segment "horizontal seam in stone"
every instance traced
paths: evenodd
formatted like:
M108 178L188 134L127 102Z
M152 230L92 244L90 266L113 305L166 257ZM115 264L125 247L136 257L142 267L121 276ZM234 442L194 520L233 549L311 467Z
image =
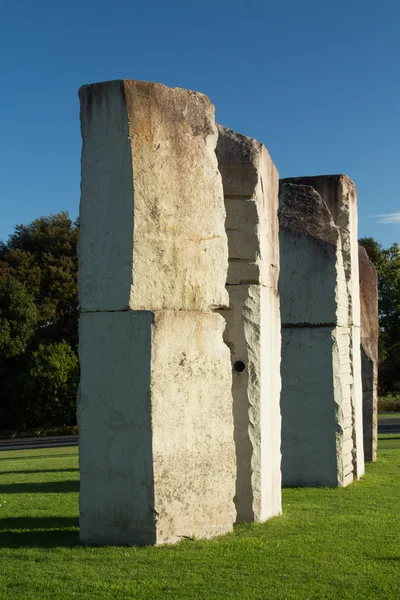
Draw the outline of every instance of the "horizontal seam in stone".
M316 328L333 327L337 327L337 323L328 323L314 324L305 322L306 323L292 323L286 324L288 323L282 323L281 327L284 328Z

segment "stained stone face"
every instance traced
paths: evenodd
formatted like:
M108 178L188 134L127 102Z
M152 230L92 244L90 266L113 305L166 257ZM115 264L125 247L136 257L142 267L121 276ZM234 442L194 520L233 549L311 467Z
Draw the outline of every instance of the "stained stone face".
M227 285L230 301L229 310L220 311L226 321L225 340L231 351L233 383L232 388L235 444L237 460L236 497L237 521L262 521L281 512L280 431L280 317L277 284L279 272L278 225L277 217L278 199L278 175L265 147L259 142L218 125L219 135L216 153L224 187L226 214L226 227L229 249L229 265Z
M80 93L83 147L82 152L81 222L79 282L79 300L82 311L107 310L210 310L228 305L228 296L225 288L228 251L224 227L225 215L222 187L215 152L217 137L213 106L207 97L200 93L143 81L114 81L81 87Z

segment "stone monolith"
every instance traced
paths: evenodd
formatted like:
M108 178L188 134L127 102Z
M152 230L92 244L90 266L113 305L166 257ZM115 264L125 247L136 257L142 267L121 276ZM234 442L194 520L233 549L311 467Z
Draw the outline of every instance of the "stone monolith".
M281 400L282 422L282 477L284 486L345 486L354 479L352 408L351 403L351 354L348 299L340 233L325 202L312 186L281 182L279 200L280 273L279 288L281 301L282 335L282 391Z
M350 339L350 381L353 437L353 454L354 476L359 479L364 472L362 397L360 338L360 306L359 283L358 250L358 221L356 188L354 183L347 175L329 175L325 176L301 177L284 179L281 183L290 183L310 186L317 191L327 206L339 231L340 236L348 300L348 323Z
M228 257L223 190L215 152L218 133L214 119L214 109L207 97L199 93L141 81L114 81L86 86L80 89L82 135L83 139L79 255L80 350L81 376L78 418L80 433L80 541L97 544L149 544L172 543L186 537L209 537L230 531L235 519L234 497L236 464L233 431L230 352L223 340L224 318L215 311L228 306L226 284Z
M230 346L233 375L232 394L237 465L236 498L237 521L262 521L281 513L280 429L281 423L279 402L281 386L280 373L280 312L277 285L279 273L278 208L278 173L265 147L259 142L218 125L219 135L216 151L224 189L229 255L229 265L227 283L230 301L229 309L221 311L226 320L225 342Z
M364 247L359 246L359 268L361 320L361 353L362 375L363 405L364 447L365 461L375 461L377 454L378 431L377 433L378 385L378 346L379 334L378 311L378 291L377 272Z

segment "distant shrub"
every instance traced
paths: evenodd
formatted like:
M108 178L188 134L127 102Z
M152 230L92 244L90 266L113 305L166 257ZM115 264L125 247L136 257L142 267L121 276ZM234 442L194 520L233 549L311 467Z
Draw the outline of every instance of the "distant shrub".
M389 392L386 396L380 397L378 399L378 413L391 412L400 412L400 393L393 392Z

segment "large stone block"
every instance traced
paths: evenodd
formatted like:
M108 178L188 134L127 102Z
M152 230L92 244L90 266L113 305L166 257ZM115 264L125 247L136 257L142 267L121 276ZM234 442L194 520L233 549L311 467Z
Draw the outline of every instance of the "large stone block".
M343 258L349 299L349 325L360 326L359 280L358 263L358 221L356 188L354 183L347 175L324 175L320 176L301 177L281 179L281 183L289 183L310 186L318 193L327 206L339 231L341 237Z
M361 352L363 399L364 454L366 461L376 461L378 436L377 427L378 389L378 350L379 332L378 309L378 291L377 272L373 264L370 260L365 249L360 246L359 251L360 302L361 310Z
M221 311L226 320L225 341L230 348L233 368L233 377L232 386L234 429L237 463L236 496L237 521L262 521L281 513L281 469L280 439L281 421L279 402L281 385L280 376L280 323L276 316L279 312L279 297L264 286L254 285L229 286L230 300L230 311Z
M200 311L228 306L228 295L225 289L228 251L224 226L225 214L222 185L215 154L217 130L214 120L214 107L204 94L177 88L173 89L150 82L121 80L84 86L79 92L81 104L81 127L83 140L79 256L79 300L82 311L147 310L189 310Z
M98 544L155 544L175 542L185 537L209 537L230 531L234 520L235 466L229 350L223 341L224 319L216 313L170 311L150 312L122 311L106 313L83 313L80 322L80 346L81 378L78 417L80 432L80 459L81 481L80 504L80 532L82 542Z
M257 283L276 288L279 276L279 244L277 210L278 212L278 172L265 147L258 141L218 125L219 135L216 151L219 169L222 175L226 212L226 226L229 248L229 266L227 284L232 285Z
M279 403L281 386L280 375L280 315L277 282L279 270L278 223L277 217L278 199L278 174L265 148L261 143L218 125L219 135L216 153L223 182L226 211L226 227L229 249L229 266L227 284L230 301L230 309L221 311L226 320L225 341L230 348L233 371L232 395L237 466L236 493L237 521L262 521L281 512L280 430L281 424Z
M350 394L350 386L343 381L342 366L349 361L348 334L347 328L321 327L282 328L282 391L281 400L282 422L282 482L284 486L324 486L333 487L346 485L353 480L352 452L353 448Z

